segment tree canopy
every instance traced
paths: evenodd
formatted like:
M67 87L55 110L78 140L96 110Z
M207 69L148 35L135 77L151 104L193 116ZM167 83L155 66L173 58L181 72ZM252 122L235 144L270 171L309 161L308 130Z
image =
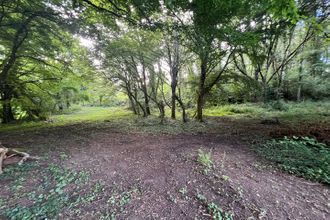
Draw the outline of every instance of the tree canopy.
M0 88L2 110L1 117L4 124L20 118L46 119L49 114L68 108L74 103L98 103L102 106L102 99L109 93L115 99L115 94L122 93L127 94L127 101L117 103L127 103L136 114L149 115L154 106L163 118L166 106L172 108L172 118L176 118L176 105L180 106L184 122L187 118L186 109L195 107L196 112L195 116L199 121L203 121L203 109L205 105L247 101L257 102L283 99L300 101L306 98L317 99L329 97L329 62L328 58L329 46L329 1L289 0L243 0L211 1L198 0L166 1L150 0L112 1L104 0L53 0L49 1L35 0L1 0L0 11ZM89 45L84 46L82 42L85 38Z

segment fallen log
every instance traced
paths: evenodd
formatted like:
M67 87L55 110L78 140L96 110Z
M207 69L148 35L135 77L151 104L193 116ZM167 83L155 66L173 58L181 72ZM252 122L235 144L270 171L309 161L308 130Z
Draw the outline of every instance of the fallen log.
M34 160L38 160L40 158L36 157L30 156L30 154L13 149L8 148L4 147L0 142L0 174L4 173L3 172L2 167L3 169L3 163L5 160L15 156L19 156L22 157L18 163L18 165L22 165L26 160L30 159Z

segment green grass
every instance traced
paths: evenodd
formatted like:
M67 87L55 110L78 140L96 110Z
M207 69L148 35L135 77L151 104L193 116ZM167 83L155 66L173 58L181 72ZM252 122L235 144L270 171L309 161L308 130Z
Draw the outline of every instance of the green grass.
M330 101L326 101L314 102L308 101L299 103L291 102L281 102L272 102L267 104L259 103L254 103L236 104L207 108L204 111L205 116L228 116L233 117L266 118L277 117L283 121L293 122L310 121L329 121L330 111Z
M131 131L138 131L157 134L164 133L170 134L187 133L194 133L207 132L207 129L212 129L215 125L212 120L207 120L209 123L199 123L192 119L187 123L181 122L181 113L177 112L177 120L173 120L169 119L170 115L169 108L166 109L167 117L163 125L159 123L158 113L154 108L153 114L147 118L137 117L131 111L118 107L81 107L72 112L66 112L63 114L51 116L48 122L42 121L20 122L6 125L0 124L0 132L9 131L14 131L33 130L37 129L69 125L81 123L92 123L96 124L104 121L112 123L113 126L118 126L118 130ZM276 103L261 104L255 103L235 104L209 108L204 109L204 115L209 118L227 116L235 119L246 118L271 118L276 117L282 122L296 123L304 121L311 122L330 122L330 102L309 102L295 103L291 102L287 103L282 102ZM187 111L192 115L194 108Z
M246 103L248 104L235 104L219 106L210 108L206 108L204 111L205 116L227 116L239 114L260 114L266 111L260 105L256 104Z
M81 109L70 114L63 114L55 115L51 116L49 121L34 121L18 123L2 125L0 125L0 131L30 130L44 128L62 126L81 123L101 122L107 120L118 120L132 117L133 114L129 111L122 108L117 108L111 107L113 108L95 107L82 107Z
M168 118L166 120L163 124L160 124L160 120L156 113L145 118L134 115L131 111L121 108L111 107L107 108L101 107L82 107L81 109L70 114L53 115L48 122L46 121L35 121L10 124L5 124L7 125L0 124L0 132L23 131L36 130L46 128L57 127L78 124L82 124L80 123L95 125L99 127L114 127L119 131L125 132L130 131L143 132L147 133L160 134L166 133L167 134L190 133L204 132L207 125L193 120L187 123L184 123L180 120L172 120Z
M290 138L285 137L284 139L275 140L271 140L263 144L256 147L257 153L266 159L272 162L277 166L282 169L288 172L308 179L325 183L330 185L330 149L325 144L317 142L315 139L304 137L300 138L296 137Z

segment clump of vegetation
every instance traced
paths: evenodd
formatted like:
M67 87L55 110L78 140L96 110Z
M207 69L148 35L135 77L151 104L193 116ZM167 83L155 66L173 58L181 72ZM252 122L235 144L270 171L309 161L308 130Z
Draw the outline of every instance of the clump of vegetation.
M7 168L4 173L0 176L0 180L4 179L11 182L3 188L10 191L7 198L2 198L6 201L6 205L0 207L0 216L10 219L44 219L56 217L70 202L73 191L77 190L79 186L87 181L88 175L84 172L78 172L66 169L56 164L50 164L49 166L41 168L42 165L37 163L27 163L20 166L17 165ZM31 184L30 179L28 178L31 173L36 176L41 176L35 179L36 183ZM26 198L26 202L22 204L20 198Z
M271 140L257 147L257 152L266 159L276 163L277 166L286 171L295 175L303 177L307 179L321 182L325 183L330 184L330 149L324 144L318 142L314 139L306 137L294 137L290 138L286 137L284 139L276 140Z
M213 165L212 156L211 151L207 152L202 151L204 150L199 149L198 152L197 158L197 162L203 166L204 168L203 172L205 173L203 174L208 174L208 173L212 167Z
M218 205L213 202L209 202L205 196L201 194L197 194L196 198L197 198L198 202L199 201L206 207L208 214L210 214L213 220L232 220L233 218L233 217L232 213L225 212L225 211L221 209Z

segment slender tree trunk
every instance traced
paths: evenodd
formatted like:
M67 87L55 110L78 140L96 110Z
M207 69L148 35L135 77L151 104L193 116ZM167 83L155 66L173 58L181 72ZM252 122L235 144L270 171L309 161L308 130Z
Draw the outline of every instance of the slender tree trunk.
M14 115L12 109L11 102L12 96L12 92L8 85L5 85L4 88L3 94L3 98L2 103L3 101L2 108L3 119L2 123L8 123L15 120Z
M160 101L158 104L158 107L160 112L160 116L159 117L161 118L161 122L159 123L163 124L165 116L165 106L163 102L164 101Z
M259 67L255 70L254 74L254 78L256 82L259 82L259 75L260 69ZM258 94L258 90L256 90L254 94L253 100L255 101L253 102L258 102L259 98L260 98L260 94Z
M143 113L143 117L147 117L148 115L148 114L144 106L138 101L137 96L133 96L133 97L135 101L142 111Z
M206 71L206 64L207 64L206 60L202 60L201 67L201 73L200 77L199 88L197 102L197 114L196 119L201 122L203 121L203 109L205 100L205 89Z
M138 113L136 109L136 104L135 106L134 100L131 95L127 94L128 97L130 101L130 105L133 112L133 113L137 115Z
M130 101L130 107L132 110L134 114L138 114L138 111L136 109L136 105L133 97L131 96L133 96L131 91L128 91L130 90L126 87L125 86L126 92L126 93Z
M262 82L262 99L264 103L267 103L268 101L268 87L267 83L265 79L263 79Z
M300 102L301 101L301 97L302 83L301 84L302 79L303 63L303 59L301 59L300 62L299 73L298 82L297 97L297 102Z
M150 115L151 113L149 103L149 98L148 97L146 87L144 90L144 94L145 108L146 116Z
M174 40L173 53L173 60L171 68L171 91L172 95L171 106L171 118L174 119L176 118L176 97L177 99L176 91L178 78L179 66L179 41L178 34L179 33L175 32Z
M126 88L127 94L129 98L130 96L131 103L133 104L134 108L134 110L133 111L137 113L139 115L140 115L139 106L143 112L143 117L146 117L147 115L147 114L143 105L138 101L137 96L137 91L134 91L135 94L133 94L133 92L128 88Z
M66 108L69 109L71 105L69 99L67 97L66 104Z
M142 90L144 94L144 100L146 116L150 115L151 113L149 105L148 91L147 90L146 77L145 68L143 64L143 69L142 71L143 77Z
M176 99L179 103L182 110L182 119L184 123L187 122L187 116L185 106L181 99L182 98L180 98L177 96L176 95Z
M176 119L176 82L175 84L174 79L172 79L171 88L171 117L172 119Z
M104 95L100 95L99 98L99 105L102 106L103 96Z

